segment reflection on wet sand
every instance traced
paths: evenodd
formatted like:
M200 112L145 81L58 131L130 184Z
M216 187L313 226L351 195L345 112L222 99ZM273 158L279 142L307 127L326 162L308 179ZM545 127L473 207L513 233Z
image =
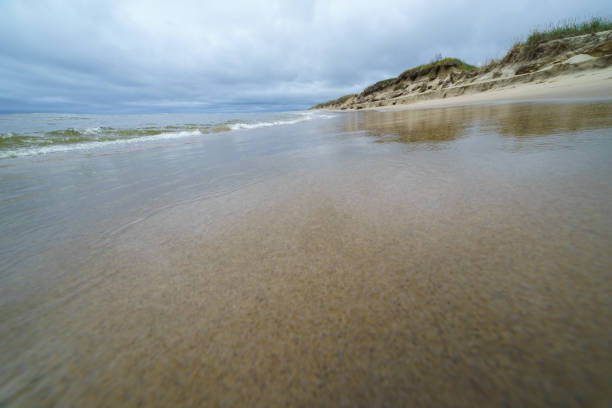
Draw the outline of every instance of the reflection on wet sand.
M610 127L611 121L609 104L598 103L582 104L579 109L573 104L566 103L548 104L534 104L525 103L521 104L509 104L492 106L487 109L488 113L480 118L486 124L490 125L495 131L504 136L519 138L541 136L553 136L557 134Z
M407 110L399 111L369 111L347 114L343 123L343 130L347 132L367 131L369 135L378 137L380 142L421 143L439 147L440 142L451 142L465 135L468 130L478 127L481 132L495 132L502 135L516 138L553 135L581 130L596 129L610 126L611 121L609 103L595 103L578 105L569 103L542 104L524 103L451 107L444 109Z
M466 128L470 123L473 110L457 109L447 109L437 110L379 112L369 111L347 115L344 124L344 130L349 132L366 130L372 136L380 137L380 141L395 141L405 143L434 143L452 141L462 136Z
M46 260L47 284L28 289L3 318L1 401L9 405L146 406L523 406L528 405L607 406L612 399L609 385L612 363L610 348L612 309L610 304L612 260L611 109L611 105L516 105L467 107L442 110L349 114L336 125L349 136L333 140L346 150L353 146L350 131L411 143L412 151L397 143L356 146L350 155L331 154L327 165L315 170L295 171L226 194L165 209L104 241L95 235L56 249ZM572 131L580 141L583 129L595 131L585 143L573 143L573 149L542 149L536 164L524 151L506 151L507 136L514 141L532 134L556 144L555 133Z

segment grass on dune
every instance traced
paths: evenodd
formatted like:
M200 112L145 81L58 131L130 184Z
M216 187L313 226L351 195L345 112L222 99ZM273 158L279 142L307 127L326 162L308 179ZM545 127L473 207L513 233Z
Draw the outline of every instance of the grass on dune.
M574 36L594 33L602 31L612 30L612 20L608 18L594 17L589 20L580 22L575 19L567 20L554 24L550 25L543 30L534 30L527 38L524 42L520 42L515 45L522 46L532 46L547 41Z
M433 68L437 66L447 66L451 65L461 70L469 71L477 68L457 58L441 58L441 57L429 63L418 66L405 71L399 76L379 81L374 84L367 87L361 92L360 96L365 96L381 90L391 85L397 84L399 83L413 74ZM350 98L358 96L357 94L349 94L336 99L320 103L309 109L321 109L329 106L340 105L345 102Z
M397 84L413 75L422 73L425 74L437 66L452 66L460 70L469 71L475 69L476 67L465 62L457 58L447 58L437 57L432 62L409 69L405 71L397 77L386 79L378 82L364 89L361 95L364 96L374 93L391 85Z
M452 65L456 67L461 70L469 71L475 69L476 67L472 65L468 64L461 60L457 58L441 58L427 64L424 64L407 70L402 73L399 77L404 78L411 76L413 74L426 69L431 68L438 66L443 66Z
M395 78L391 78L379 81L374 84L369 86L362 91L362 95L367 95L378 91L383 89L388 86L396 83L398 79L397 77L393 77Z
M343 103L347 100L352 97L357 96L356 94L348 94L350 95L345 95L333 100L328 101L320 103L316 105L309 109L321 109L330 106L335 105L339 105Z

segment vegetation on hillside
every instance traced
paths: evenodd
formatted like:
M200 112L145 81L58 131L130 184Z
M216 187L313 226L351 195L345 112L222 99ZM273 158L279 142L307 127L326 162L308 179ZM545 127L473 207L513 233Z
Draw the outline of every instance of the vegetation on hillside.
M324 102L323 102L309 109L320 109L331 106L339 105L347 101L349 98L359 96L366 96L379 91L389 86L398 84L412 75L424 75L432 71L438 67L454 67L460 70L470 71L477 68L457 58L444 58L440 57L430 63L421 65L405 71L399 77L390 78L376 82L376 83L365 88L359 95L353 94L346 95L336 99Z
M612 30L612 20L605 18L595 17L587 21L579 22L576 20L568 20L555 24L550 25L542 31L536 30L533 31L524 42L519 42L514 46L533 46L546 41L581 35L594 33L602 31Z
M413 74L426 74L437 67L447 67L451 66L463 70L467 71L477 68L459 59L455 58L444 58L440 57L430 63L421 65L405 71L399 76L379 81L374 84L367 87L359 94L359 96L366 96L379 91L389 86L397 84L406 79ZM338 105L343 103L350 98L358 95L354 94L350 94L341 97L337 99L324 102L313 107L310 109L319 109L334 105Z
M316 105L309 109L321 109L326 107L335 105L339 105L343 103L347 100L352 97L357 96L356 94L348 94L350 95L345 95L333 100L328 101L320 103Z
M443 58L440 56L430 63L421 65L407 70L405 71L397 77L386 79L369 86L362 91L360 95L365 96L379 91L391 85L397 84L404 80L409 78L412 76L424 75L437 68L438 67L454 67L460 70L467 71L475 69L476 67L465 62L457 58Z
M458 68L460 70L469 71L475 69L476 67L472 65L468 64L461 60L457 58L441 58L432 62L415 67L407 70L402 73L398 78L405 79L415 74L419 74L420 72L441 66L449 67L450 66Z
M580 22L576 20L568 20L549 26L543 30L535 30L523 41L517 42L499 62L504 63L515 63L519 61L526 61L539 58L542 51L540 45L547 42L586 34L593 34L602 31L612 30L612 21L608 18L593 18L589 20Z
M397 77L393 77L395 78L391 78L380 81L374 84L369 86L362 91L361 95L365 96L374 93L387 87L388 86L396 83L398 79Z

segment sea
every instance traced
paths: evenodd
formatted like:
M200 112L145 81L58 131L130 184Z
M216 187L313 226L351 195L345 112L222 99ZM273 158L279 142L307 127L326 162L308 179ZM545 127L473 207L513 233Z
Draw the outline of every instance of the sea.
M78 150L90 151L101 148L108 148L112 146L126 148L126 145L143 142L150 142L191 137L201 137L208 134L293 124L319 117L330 116L308 112L289 112L287 113L257 114L154 114L137 115L45 114L12 114L0 115L0 159L37 155Z

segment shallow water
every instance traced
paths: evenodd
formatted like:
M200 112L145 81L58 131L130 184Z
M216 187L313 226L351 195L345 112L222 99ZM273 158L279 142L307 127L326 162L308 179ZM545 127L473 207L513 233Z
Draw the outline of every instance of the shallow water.
M383 405L473 406L478 405L606 405L610 404L612 289L612 102L586 103L520 103L390 112L361 112L330 115L296 123L27 156L0 160L0 280L0 402L9 405L286 405L378 406Z

